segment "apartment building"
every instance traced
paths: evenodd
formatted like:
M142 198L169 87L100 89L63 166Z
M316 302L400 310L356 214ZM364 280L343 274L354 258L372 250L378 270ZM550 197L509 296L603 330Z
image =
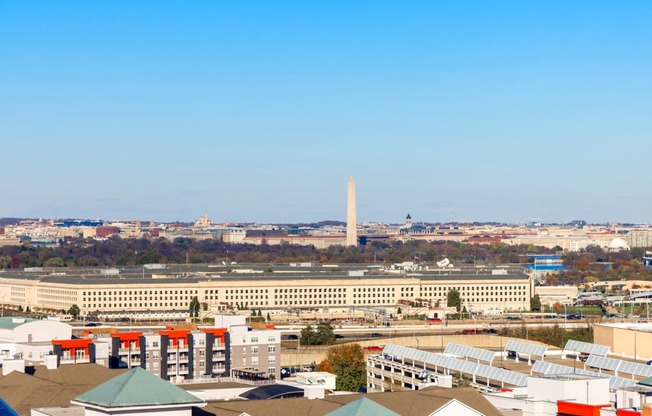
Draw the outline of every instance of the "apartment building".
M95 363L113 368L126 368L141 367L163 379L178 383L188 380L212 379L222 377L240 377L260 379L280 378L280 350L281 332L277 330L250 330L246 323L244 315L219 315L215 318L216 326L194 330L171 328L150 332L135 331L107 333L91 338L60 340L52 340L52 353L58 357L58 364L70 364Z

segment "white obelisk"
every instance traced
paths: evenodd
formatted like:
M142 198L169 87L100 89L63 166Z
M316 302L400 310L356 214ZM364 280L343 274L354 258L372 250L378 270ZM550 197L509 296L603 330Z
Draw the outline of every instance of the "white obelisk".
M356 205L355 182L353 177L350 177L348 181L348 190L347 213L347 220L346 243L347 246L357 246L357 234L356 211Z

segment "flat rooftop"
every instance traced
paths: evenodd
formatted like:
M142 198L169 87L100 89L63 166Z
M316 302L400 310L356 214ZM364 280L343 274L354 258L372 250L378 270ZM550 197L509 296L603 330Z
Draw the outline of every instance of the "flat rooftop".
M358 281L368 279L401 279L410 278L430 281L467 280L485 280L489 279L510 280L524 279L528 277L520 267L500 265L483 267L464 267L449 269L436 269L405 272L394 270L384 270L373 264L339 265L320 265L297 267L286 265L243 264L241 265L171 265L158 269L149 269L139 266L130 266L111 269L101 268L66 268L46 269L35 271L21 271L11 270L0 272L0 278L36 281L51 283L100 285L105 284L168 284L208 282L217 280L224 281L242 281L254 279L262 281L295 280L299 279L310 280L345 280ZM103 274L107 270L117 270L119 274ZM364 276L355 275L362 271L366 272ZM354 275L348 275L352 271Z

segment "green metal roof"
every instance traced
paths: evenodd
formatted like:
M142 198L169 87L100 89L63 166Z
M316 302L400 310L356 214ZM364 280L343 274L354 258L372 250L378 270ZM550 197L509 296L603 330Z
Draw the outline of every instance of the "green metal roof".
M652 377L649 377L639 381L638 384L648 386L652 386Z
M326 414L325 416L400 416L399 414L369 399L363 397L348 404L340 408Z
M163 379L139 367L136 367L108 381L85 393L78 396L73 400L82 403L94 405L106 408L115 408L164 405L195 404L205 403L204 401Z
M32 322L36 321L38 320L30 318L14 317L2 317L0 320L0 329L9 329L13 330L19 326Z

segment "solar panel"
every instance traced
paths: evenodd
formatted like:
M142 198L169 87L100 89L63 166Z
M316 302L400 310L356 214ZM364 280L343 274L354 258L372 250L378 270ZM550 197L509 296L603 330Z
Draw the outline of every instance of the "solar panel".
M422 362L432 366L440 367L454 373L458 372L473 376L480 377L493 381L499 382L515 386L526 386L528 375L513 371L510 371L499 368L460 359L440 354L423 351L418 350L393 344L387 344L383 350L383 354L387 359L390 355L393 358L401 358L408 361L412 360Z
M445 354L449 354L456 355L487 362L491 363L495 356L495 352L478 348L452 343L448 343L444 351Z
M633 362L625 361L621 361L621 364L618 370L620 372L628 374L646 377L652 376L652 366L647 365Z
M608 377L605 375L592 371L546 362L538 361L532 368L533 372L545 375L564 374L575 374L599 377ZM610 389L615 389L634 385L638 382L634 380L613 376L609 376L609 383Z
M601 356L607 356L611 347L602 345L589 343L573 340L569 340L564 348L564 351L568 351L575 352L590 354Z
M538 373L543 375L564 374L574 373L574 368L548 362L538 361L533 364L532 371L534 373Z
M618 377L610 377L610 381L609 383L610 389L618 389L620 388L633 386L637 384L638 383L634 380Z
M520 354L528 355L532 356L533 355L541 357L545 356L547 350L547 346L529 343L518 341L510 340L507 344L505 348L506 351L514 351Z
M480 364L475 374L478 377L509 384L516 386L526 386L528 375L499 368Z
M623 361L596 355L590 355L586 361L586 365L588 366L606 370L617 371L623 362Z

